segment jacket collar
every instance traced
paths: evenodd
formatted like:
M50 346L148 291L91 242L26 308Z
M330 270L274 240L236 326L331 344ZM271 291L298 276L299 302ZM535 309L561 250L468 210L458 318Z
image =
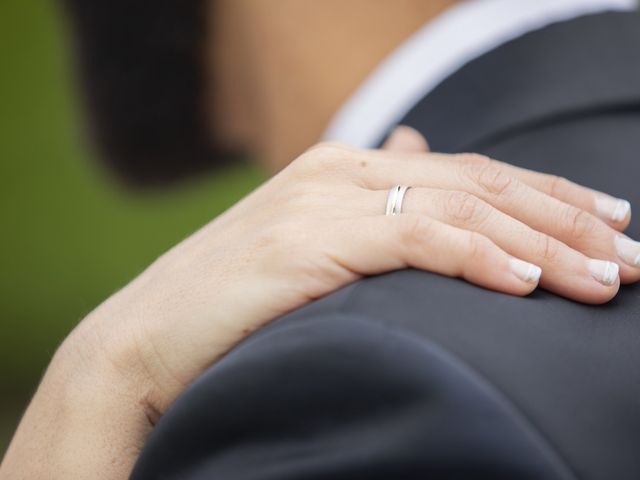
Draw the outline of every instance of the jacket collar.
M640 108L640 12L614 12L587 16L565 22L555 24L513 40L467 64L434 89L410 111L401 123L414 127L426 135L434 151L454 152L478 150L515 131L563 119L568 116L603 110Z

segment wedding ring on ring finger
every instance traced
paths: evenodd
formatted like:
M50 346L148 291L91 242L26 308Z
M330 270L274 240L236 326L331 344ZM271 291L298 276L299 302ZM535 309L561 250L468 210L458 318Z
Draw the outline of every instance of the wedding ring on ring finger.
M404 185L394 185L389 191L387 196L386 209L386 215L390 215L394 216L402 213L402 206L405 194L408 189L412 187Z

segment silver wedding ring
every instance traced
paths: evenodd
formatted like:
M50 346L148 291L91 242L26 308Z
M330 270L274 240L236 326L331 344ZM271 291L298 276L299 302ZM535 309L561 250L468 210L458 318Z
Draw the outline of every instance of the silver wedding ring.
M389 191L387 198L386 209L386 215L399 215L402 211L402 206L403 200L407 190L412 187L404 185L394 185Z

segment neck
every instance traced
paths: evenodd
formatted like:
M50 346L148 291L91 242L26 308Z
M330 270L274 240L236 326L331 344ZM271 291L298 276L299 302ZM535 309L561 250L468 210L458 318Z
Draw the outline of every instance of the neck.
M411 34L457 0L383 0L375 2L368 0L324 0L320 2L293 0L266 2L259 0L215 0L211 16L211 73L212 83L211 107L214 136L231 148L248 148L273 170L281 168L318 140L334 113L382 59Z

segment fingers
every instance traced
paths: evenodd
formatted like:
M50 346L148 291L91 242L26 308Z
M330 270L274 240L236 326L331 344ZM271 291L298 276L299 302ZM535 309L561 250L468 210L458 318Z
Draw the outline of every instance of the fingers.
M624 242L617 239L621 234L588 212L543 193L506 174L494 165L486 165L479 167L463 167L459 175L459 185L465 190L481 198L508 215L525 223L533 229L551 236L591 258L615 262L619 267L620 280L625 283L634 282L640 279L640 268L634 263L640 254L640 243L632 242L626 238Z
M478 222L476 214L469 223L457 222L430 211L432 220L441 221L451 227L473 232L491 240L506 253L542 266L545 272L540 282L544 287L564 296L586 303L601 303L613 298L620 284L640 280L640 244L626 237L593 214L557 198L571 195L572 189L580 189L583 198L575 203L587 204L590 190L546 177L553 184L544 187L555 196L550 195L507 172L505 165L479 156L464 160L459 156L410 153L402 151L362 150L341 146L326 146L331 152L317 151L319 159L310 156L312 166L320 173L334 182L341 179L364 190L377 190L383 199L373 202L358 200L359 210L378 217L379 211L372 212L369 205L378 205L382 213L387 192L393 183L414 186L409 192L409 199L418 187L461 192L480 201L493 211L491 221ZM537 182L542 190L542 177L528 177L529 182ZM330 155L337 147L340 159ZM439 214L447 212L445 205L440 205ZM453 258L445 257L441 261L456 262ZM413 211L424 215L427 210Z
M443 161L444 156L430 155L426 161L422 155L405 155L401 158L396 158L393 162L382 160L373 162L366 177L369 188L387 188L390 177L397 183L449 190L465 191L483 200L504 213L526 224L534 230L555 238L590 258L615 262L619 267L620 279L624 284L640 280L640 243L632 241L590 213L537 190L505 172L496 162L459 162Z
M619 287L618 267L615 263L592 259L566 245L554 238L534 230L525 224L509 216L477 197L466 192L421 188L412 188L406 192L403 211L407 213L421 214L453 226L479 233L488 238L509 254L540 266L543 272L540 284L543 288L568 298L587 303L603 303L614 297ZM383 192L373 192L378 198L376 202L381 204Z
M491 160L495 165L504 170L504 172L518 179L524 183L536 189L561 201L579 208L592 214L600 219L616 230L623 231L628 227L631 217L631 207L628 201L616 198L589 188L581 186L562 177L536 172L497 161ZM458 157L464 162L486 163L488 159L484 157L475 155L462 155Z
M382 147L385 150L399 152L405 152L409 153L414 152L429 152L429 146L425 138L416 130L410 127L401 125L395 128Z
M348 241L340 241L340 263L352 270L366 274L376 274L401 268L412 267L454 277L459 277L483 287L514 295L526 295L536 288L540 274L539 267L515 258L501 249L483 235L439 222L424 215L404 214L396 217L380 215L361 217L355 220L345 221L341 230Z

